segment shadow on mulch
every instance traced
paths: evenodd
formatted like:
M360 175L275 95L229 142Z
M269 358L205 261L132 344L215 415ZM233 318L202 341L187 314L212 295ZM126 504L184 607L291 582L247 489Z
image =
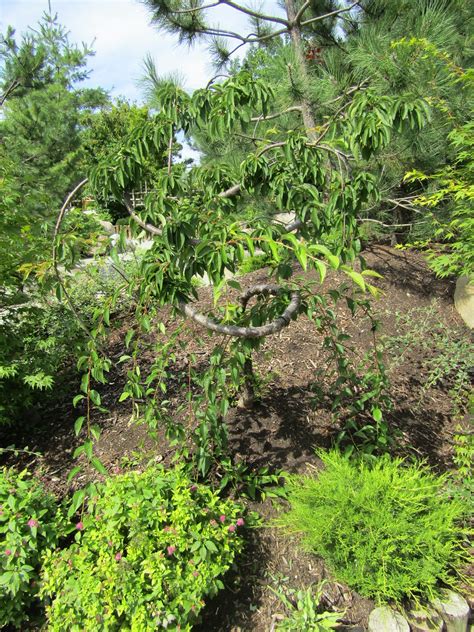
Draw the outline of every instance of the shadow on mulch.
M448 301L454 293L455 281L436 278L432 272L427 268L426 263L421 256L416 256L413 252L400 250L378 245L372 247L368 247L364 255L368 261L370 268L381 274L385 277L376 284L380 286L394 286L415 296L431 298L435 296Z
M261 531L254 529L247 532L244 551L234 568L228 572L224 579L225 589L219 593L216 597L208 602L201 614L201 623L193 627L194 632L227 632L238 629L247 630L255 629L251 626L252 616L262 605L265 586L267 582L266 571L272 556L270 544L261 537Z
M282 387L271 385L265 397L250 410L235 410L231 415L229 421L231 450L237 458L243 458L252 466L257 468L267 466L272 470L284 468L289 471L298 471L308 459L314 460L314 447L329 447L331 439L327 426L319 427L314 422L314 407L311 403L311 394L310 389L297 386Z

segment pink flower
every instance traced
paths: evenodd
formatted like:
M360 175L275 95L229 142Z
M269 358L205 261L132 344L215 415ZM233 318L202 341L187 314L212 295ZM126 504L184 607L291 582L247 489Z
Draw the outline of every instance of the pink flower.
M199 572L197 571L193 571L193 575L194 577L198 577L199 576Z
M6 549L5 551L5 555L8 556L9 556L13 553L12 552L10 549Z
M38 527L38 521L34 519L29 519L31 520L28 520L27 524L30 528L34 528Z
M190 491L193 492L197 491L198 487L197 489L197 485L193 484L190 488Z
M235 525L231 525L228 527L228 531L232 533L235 532L236 528L236 526Z
M172 556L175 552L176 551L176 547L172 545L171 545L167 547L167 552L168 556Z
M238 518L236 522L236 525L239 526L239 527L244 525L245 523L243 518Z
M217 524L216 520L215 519L211 519L210 521L210 525L212 526L216 526Z
M116 561L120 561L122 559L122 555L119 551L117 554L116 552L115 559Z
M84 529L84 525L82 521L79 521L76 525L76 529L80 531L82 531Z
M225 522L226 518L226 516L225 515L221 515L219 518L220 522L223 523Z
M171 531L171 527L167 525L168 526L163 527L163 531L166 532L167 532Z

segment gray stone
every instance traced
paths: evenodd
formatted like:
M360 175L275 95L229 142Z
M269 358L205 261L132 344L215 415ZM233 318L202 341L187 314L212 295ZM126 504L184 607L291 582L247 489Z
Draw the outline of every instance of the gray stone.
M369 615L368 626L368 632L410 632L410 628L405 618L398 612L387 606L383 606L374 609Z
M468 327L474 328L474 281L467 276L462 276L457 280L454 297L455 308L461 316Z
M98 220L98 222L107 234L112 235L115 233L115 229L114 225L110 222L105 220Z
M441 599L436 599L432 604L435 609L439 612L445 623L446 628L446 632L466 632L467 630L470 609L468 604L464 597L453 591L445 591Z
M439 613L431 607L414 607L405 613L411 629L411 632L443 632L443 620Z

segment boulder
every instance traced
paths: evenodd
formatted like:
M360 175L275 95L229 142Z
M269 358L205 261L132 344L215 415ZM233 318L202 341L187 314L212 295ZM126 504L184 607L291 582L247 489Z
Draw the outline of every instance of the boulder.
M413 607L405 614L409 623L412 632L443 632L443 620L439 613L431 607Z
M442 597L434 601L432 605L440 614L445 623L446 632L467 632L470 609L468 604L464 597L453 591L445 591Z
M115 229L114 225L110 222L105 220L98 220L98 222L104 230L104 232L110 235L112 235L115 233Z
M468 327L474 328L474 281L467 276L461 276L457 281L454 296L454 303L456 309Z
M369 615L368 626L368 632L410 632L410 628L408 623L402 615L388 606L383 606L374 609Z

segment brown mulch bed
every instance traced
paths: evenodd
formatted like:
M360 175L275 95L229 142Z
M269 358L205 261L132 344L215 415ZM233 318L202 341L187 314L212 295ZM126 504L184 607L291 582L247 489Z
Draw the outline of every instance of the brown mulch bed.
M321 337L307 318L300 318L278 335L266 339L254 362L259 373L265 377L260 401L250 410L232 409L228 418L232 453L237 460L243 460L253 468L266 466L272 470L304 472L317 463L314 448L331 446L339 429L326 399L316 399L313 388L316 372L326 365ZM225 590L207 606L199 631L269 632L283 611L282 603L270 588L284 585L299 588L327 579L323 598L326 608L344 611L343 623L365 628L372 603L332 580L320 560L301 552L293 541L274 528L265 527L249 532L247 550L238 567L228 577ZM442 472L451 465L453 432L459 423L463 424L462 409L455 414L450 389L451 385L449 376L434 387L424 388L432 357L437 351L425 345L421 348L415 344L397 355L396 350L387 360L394 408L389 417L390 426L398 431L397 452L422 458ZM364 253L368 266L384 276L373 283L383 292L373 307L381 323L381 334L388 337L405 335L407 330L402 318L409 313L409 322L419 326L428 339L431 334L429 320L423 324L428 312L448 330L453 340L468 340L470 334L453 307L453 281L435 279L420 254L375 245ZM74 462L72 455L79 441L74 435L73 422L78 413L71 406L72 395L78 390L77 375L61 386L66 394L62 400L32 413L21 428L0 431L0 445L28 449L31 453L4 453L5 463L29 467L49 489L60 495L72 489L65 479ZM101 389L102 402L111 411L96 418L102 433L96 452L109 470L123 465L123 458L146 454L166 463L173 454L160 432L152 439L144 426L130 425L130 404L117 402L125 379L125 366L116 364L111 371L109 383ZM170 383L169 398L174 406L183 400L182 386L186 379L186 354L193 350L204 363L213 340L202 346L196 341L197 336L206 337L194 324L189 324L186 335L186 350L175 362L176 373ZM373 336L367 319L354 317L341 305L337 310L341 328L352 336L356 356L363 357ZM123 337L128 325L126 321L112 333L109 355L116 361L123 352ZM264 503L250 503L265 518L271 518L277 511L268 498ZM267 279L266 271L260 270L244 277L241 285L250 285ZM333 287L342 279L338 274L329 274L325 282L326 289ZM82 485L92 473L85 471L73 484ZM323 390L327 387L325 375L318 375L318 384ZM172 326L173 318L164 310L162 320ZM209 300L209 291L201 290L203 301ZM145 366L152 360L145 353L142 359Z

